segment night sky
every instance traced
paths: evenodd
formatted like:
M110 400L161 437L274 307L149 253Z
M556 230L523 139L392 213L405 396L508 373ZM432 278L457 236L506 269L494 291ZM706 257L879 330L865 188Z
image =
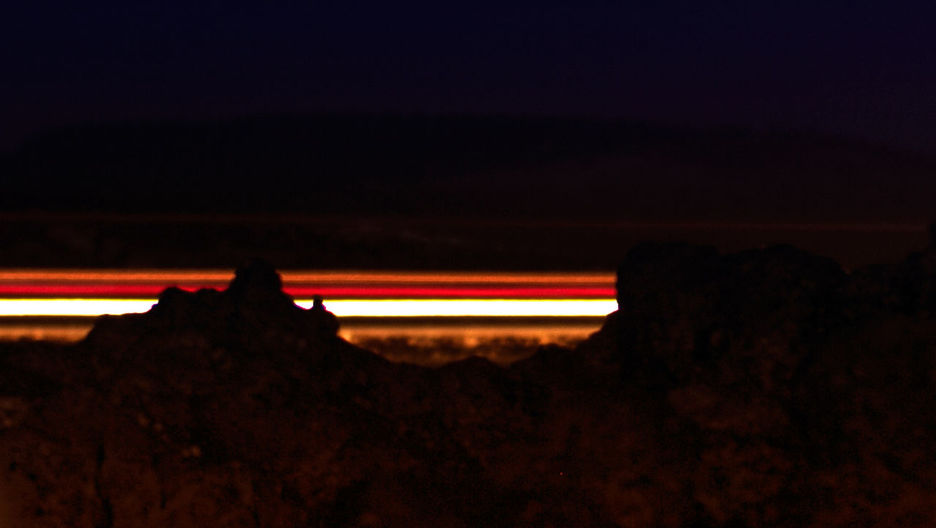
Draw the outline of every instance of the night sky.
M692 1L539 3L523 5L484 2L407 5L391 2L203 2L155 1L73 3L41 1L7 3L0 14L0 52L4 71L0 80L0 148L9 150L35 132L67 124L145 119L186 119L308 112L460 113L619 117L682 125L737 125L759 129L806 130L866 139L882 144L936 153L936 37L933 27L935 7L901 2L696 2Z

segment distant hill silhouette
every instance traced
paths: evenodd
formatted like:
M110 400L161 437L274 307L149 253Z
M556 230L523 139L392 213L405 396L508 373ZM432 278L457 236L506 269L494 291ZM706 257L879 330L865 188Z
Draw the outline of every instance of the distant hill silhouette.
M581 216L622 219L755 219L768 221L842 219L929 220L928 196L936 196L936 160L860 143L815 136L718 129L673 128L618 120L461 116L320 115L297 117L260 117L208 122L160 122L78 126L46 133L0 159L4 185L0 206L4 210L99 210L121 212L253 212L264 211L336 214L455 214L533 216Z

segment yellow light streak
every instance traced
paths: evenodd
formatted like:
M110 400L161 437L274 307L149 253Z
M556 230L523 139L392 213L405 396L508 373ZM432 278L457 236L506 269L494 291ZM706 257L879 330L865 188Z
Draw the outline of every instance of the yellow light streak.
M334 299L326 302L327 308L339 317L597 317L606 315L617 309L616 301L611 299L446 299L351 300ZM139 313L148 311L156 301L152 299L69 299L23 298L19 299L0 299L0 317L23 316L92 317L107 314ZM300 299L295 304L308 309L314 302L310 299Z

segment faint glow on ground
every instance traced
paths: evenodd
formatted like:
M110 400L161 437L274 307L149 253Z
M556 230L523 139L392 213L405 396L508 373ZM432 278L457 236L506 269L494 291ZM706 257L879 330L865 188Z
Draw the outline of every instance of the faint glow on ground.
M543 323L537 324L458 324L406 325L389 327L383 325L353 322L342 326L341 335L348 340L359 341L370 339L383 339L404 338L411 342L418 343L422 342L429 343L454 336L464 337L467 346L473 346L483 341L489 341L508 337L521 340L534 340L544 343L586 337L597 330L601 324L600 320L595 321L570 323L561 321L552 325Z
M499 341L508 340L539 343L566 343L583 340L601 327L602 318L569 321L563 319L530 323L517 323L507 322L495 324L466 322L462 320L456 323L416 321L412 319L401 319L390 324L359 318L348 318L341 321L340 336L349 341L362 344L375 341L392 340L404 342L408 345L430 347L442 342L456 342L459 346L473 347ZM62 321L44 321L34 319L22 322L0 321L0 341L12 341L21 339L44 340L63 342L74 342L83 339L93 327L93 320L86 317Z
M4 322L0 323L0 341L14 341L24 339L63 342L75 342L84 338L92 328L93 322L85 318L74 322L56 323L42 321L34 321L23 323L14 323Z

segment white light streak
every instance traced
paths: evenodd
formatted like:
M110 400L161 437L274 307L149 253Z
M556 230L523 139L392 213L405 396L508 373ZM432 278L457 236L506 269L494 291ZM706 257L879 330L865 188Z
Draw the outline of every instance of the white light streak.
M617 309L616 301L612 299L449 299L350 300L335 299L326 302L326 307L338 317L595 317L605 316ZM92 317L107 314L139 313L148 311L155 303L155 299L74 299L26 298L22 299L0 299L0 317L23 316ZM313 300L300 298L296 303L304 308L312 307Z
M32 299L26 298L24 299L0 299L0 317L21 316L89 317L93 317L106 314L117 315L121 314L146 312L156 303L156 299L78 299L72 298L66 299L44 298Z
M414 299L392 300L338 300L326 301L326 307L338 317L535 317L577 317L604 316L616 310L617 306L615 299ZM311 300L301 300L296 303L307 308L313 304Z

